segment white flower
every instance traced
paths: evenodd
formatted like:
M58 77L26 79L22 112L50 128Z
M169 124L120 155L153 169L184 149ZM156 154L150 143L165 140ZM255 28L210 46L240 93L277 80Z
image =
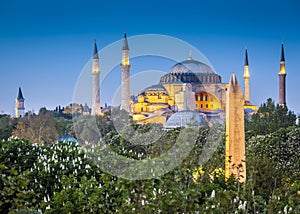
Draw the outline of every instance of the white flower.
M215 190L213 190L211 194L211 198L214 198L215 196Z
M245 210L246 208L246 203L247 203L245 200L243 204L241 200L239 203L238 209L240 209Z

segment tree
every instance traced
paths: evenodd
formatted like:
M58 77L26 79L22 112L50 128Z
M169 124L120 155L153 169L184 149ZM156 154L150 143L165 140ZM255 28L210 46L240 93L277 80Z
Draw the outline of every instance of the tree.
M28 177L29 171L19 173L18 171L13 168L8 167L3 164L0 164L0 171L1 175L0 182L0 213L11 213L12 210L21 210L19 209L27 210L32 204L31 198L34 193L33 191L29 189L29 181Z
M273 133L263 136L255 136L249 139L247 143L247 150L249 155L253 157L254 155L254 159L262 160L266 158L271 162L274 162L277 169L281 169L285 172L285 176L290 179L299 177L300 173L300 141L299 137L300 133L300 127L289 127L287 128L282 128Z
M278 173L276 159L269 161L269 155L263 159L260 154L268 153L267 148L260 145L267 145L269 135L264 139L260 138L249 142L248 155L252 155L248 162L248 178L245 184L238 183L233 177L225 181L224 173L212 173L216 167L224 166L224 139L219 145L216 152L208 163L203 165L203 172L195 181L193 175L195 168L199 166L199 155L203 150L203 146L207 140L207 130L202 128L198 131L201 133L193 150L180 166L160 177L147 180L129 180L120 178L101 171L100 167L90 160L79 145L70 142L62 143L46 144L38 146L27 141L14 140L0 142L0 199L0 213L17 212L31 213L39 211L45 213L111 213L115 212L126 213L241 213L299 213L299 179L286 186L279 180L283 175ZM298 142L299 129L287 128L286 135L287 142ZM166 136L162 136L167 151L179 130L167 131ZM157 153L156 149L160 149L160 145L148 151ZM146 131L149 126L140 126L141 131ZM290 174L285 172L284 177L289 178ZM219 133L213 133L218 139ZM277 136L282 136L281 131ZM286 151L282 147L280 151ZM299 169L298 164L294 167ZM300 152L295 150L298 155Z
M7 140L12 134L13 130L17 124L18 120L17 118L11 118L10 116L6 115L0 117L0 140L5 139L3 140Z
M13 136L18 136L16 137L28 139L32 142L38 144L51 143L57 140L58 136L55 124L54 118L51 112L48 112L45 108L41 108L38 115L30 115L28 114L21 118L13 132Z
M262 135L271 133L281 128L292 126L296 126L296 120L297 118L294 112L290 111L286 105L279 105L278 103L276 106L274 102L270 97L266 102L262 104L256 114L253 115L250 120L246 120L246 130L251 132L253 136L254 135Z
M58 134L60 136L67 134L68 135L74 135L73 124L71 119L67 119L63 117L54 117L55 122L55 126Z
M94 145L98 143L101 137L101 134L97 125L95 117L90 115L81 115L73 118L73 123L74 129L77 139L80 143L81 144L82 144L88 141L89 145L95 144Z

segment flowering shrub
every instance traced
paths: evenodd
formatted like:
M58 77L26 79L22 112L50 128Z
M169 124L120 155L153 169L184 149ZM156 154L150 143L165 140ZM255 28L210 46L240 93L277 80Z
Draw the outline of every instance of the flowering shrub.
M224 140L218 147L215 153L206 164L199 166L198 161L204 145L206 131L203 129L194 149L181 166L157 179L131 181L116 177L101 171L100 167L89 160L79 145L70 142L39 145L32 144L28 140L12 139L0 142L0 213L18 212L47 213L105 213L110 212L133 213L252 213L262 213L266 212L275 213L299 213L300 184L298 179L290 174L279 173L285 169L282 161L293 161L295 174L299 169L296 161L298 148L291 144L298 143L299 128L288 128L266 136L251 138L247 144L247 165L248 175L246 183L239 183L232 177L225 182L223 170L224 162ZM137 155L133 155L134 149L127 154L121 139L115 135L111 135L111 139L105 139L114 150L133 158L141 158ZM164 140L163 149L169 148L179 131L169 131ZM160 145L153 145L147 149L148 156L159 155L162 151ZM273 157L271 162L262 157ZM138 155L145 150L138 150ZM290 155L285 159L284 154ZM268 185L271 180L273 185ZM286 165L288 171L290 165ZM194 169L198 169L196 175Z

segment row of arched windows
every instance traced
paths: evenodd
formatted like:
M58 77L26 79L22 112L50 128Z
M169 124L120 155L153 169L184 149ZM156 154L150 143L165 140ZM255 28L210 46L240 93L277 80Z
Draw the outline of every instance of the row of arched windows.
M220 83L221 81L221 77L218 75L197 75L192 73L176 74L175 74L171 73L173 74L168 74L161 77L160 81L161 83L178 82L194 82L211 83Z

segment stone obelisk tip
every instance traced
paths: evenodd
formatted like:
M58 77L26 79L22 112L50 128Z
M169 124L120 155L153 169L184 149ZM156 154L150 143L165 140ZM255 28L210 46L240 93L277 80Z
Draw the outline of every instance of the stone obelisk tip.
M235 92L236 93L242 93L241 87L240 86L238 82L235 74L233 73L231 76L229 84L229 86L228 90L231 91Z

